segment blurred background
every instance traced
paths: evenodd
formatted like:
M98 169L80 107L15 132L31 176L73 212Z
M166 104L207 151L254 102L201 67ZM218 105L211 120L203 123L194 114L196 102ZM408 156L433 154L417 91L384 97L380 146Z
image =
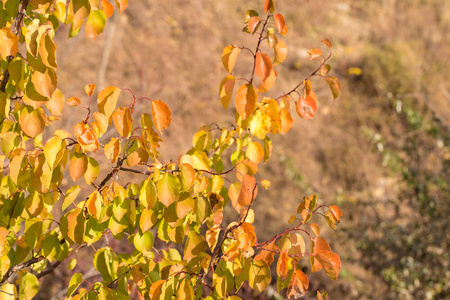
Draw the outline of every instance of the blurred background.
M307 50L315 48L325 49L320 41L326 37L333 41L332 74L341 80L342 94L335 102L325 82L313 80L312 85L320 101L315 120L303 120L296 116L294 128L283 137L274 137L274 154L259 175L273 182L270 190L259 192L255 208L255 224L259 240L263 241L284 230L288 225L287 221L304 195L316 193L324 204L337 204L345 214L337 230L322 228L331 246L342 258L342 273L337 281L330 280L321 272L312 274L308 299L312 299L316 289L327 290L331 299L450 299L450 79L450 0L277 0L275 9L284 15L289 29L285 42L288 46L288 58L277 69L278 74L277 89L268 94L275 96L290 90L315 69L317 63L309 61ZM165 143L161 150L163 162L174 158L190 148L193 134L202 126L214 122L225 127L234 120L234 109L223 110L218 95L219 84L227 74L222 65L221 52L230 43L255 49L256 38L242 32L245 11L252 8L263 14L263 0L195 1L191 0L131 1L125 12L108 23L104 33L93 42L82 34L67 41L67 27L57 33L59 87L67 98L71 96L84 97L84 85L95 82L97 90L110 85L132 89L136 95L162 100L168 104L172 112L172 126L164 134ZM243 52L238 59L238 72L247 77L251 65L250 56ZM69 111L58 125L70 130L80 117ZM70 271L61 270L57 275L60 281L70 280ZM283 296L264 294L259 299L283 299ZM144 104L139 109L143 112L150 112Z

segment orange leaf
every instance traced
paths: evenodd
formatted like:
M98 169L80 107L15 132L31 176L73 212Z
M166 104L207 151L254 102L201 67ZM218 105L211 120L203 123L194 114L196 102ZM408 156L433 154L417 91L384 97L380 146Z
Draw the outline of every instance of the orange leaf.
M264 9L265 12L270 11L272 14L273 12L275 7L274 6L274 1L272 0L265 0Z
M74 126L74 133L77 138L77 140L84 152L95 151L99 150L99 145L98 138L94 132L88 124L79 123Z
M66 102L67 105L71 107L77 106L81 104L81 100L79 98L75 97L70 97Z
M329 206L329 208L333 215L336 221L339 222L341 217L343 216L342 212L341 211L337 206L333 205L331 206Z
M281 34L284 36L286 36L288 29L286 25L284 17L280 14L274 15L275 23L280 34Z
M85 86L85 91L88 96L91 97L95 89L95 84L91 83L93 84L89 84Z
M156 128L161 134L163 129L167 129L170 125L171 121L171 114L170 110L166 104L163 101L159 100L154 100L150 103L152 103L152 114Z
M255 71L257 76L260 77L262 81L266 80L269 76L271 73L272 67L272 63L268 55L264 53L258 52L257 51L255 62L255 67L256 65Z
M320 49L314 48L309 51L308 52L309 56L310 54L310 59L313 60L317 59L317 58L322 56L322 53Z
M296 107L297 113L298 113L300 117L307 119L313 119L315 114L317 110L317 105L316 101L312 95L310 95L305 98L301 97L297 100ZM308 113L305 108L310 109Z
M238 212L240 211L242 207L239 205L238 200L239 197L242 184L240 182L236 182L236 183L231 184L228 191L228 195L231 201L232 205Z
M45 105L53 115L57 116L61 116L62 114L63 107L65 102L64 96L60 90L56 89L49 101L45 103Z
M44 131L47 118L43 109L39 108L34 111L32 107L28 106L22 110L19 119L19 123L24 133L28 136L32 138L36 137L38 135Z
M331 251L331 249L329 245L326 241L326 240L320 237L315 238L311 239L311 243L312 255L310 258L312 269L311 271L314 272L318 271L322 269L322 265L315 259L315 256L318 252L323 251Z
M55 71L52 69L47 68L44 73L37 71L34 72L31 77L31 81L33 84L36 91L37 92L41 95L45 97L50 98L56 89L57 87L57 77Z
M235 83L235 77L231 75L227 75L222 81L220 85L219 92L219 96L222 104L225 110L226 110L231 100L232 95Z
M330 251L329 251L324 250L320 251L315 255L315 259L319 261L328 277L334 280L337 280L339 274L341 269L341 262L339 257L337 254Z
M241 51L241 49L232 45L228 45L223 51L222 56L222 61L225 68L231 75L238 55Z
M118 138L112 138L110 142L109 142L104 146L104 150L106 158L112 161L110 162L113 163L117 160L121 150L121 146L120 139Z
M289 257L285 251L282 251L279 257L276 268L277 274L283 281L285 280L288 274L289 270L289 264L291 259Z
M260 23L261 22L259 17L257 16L251 17L248 23L248 29L251 34L254 34L258 27Z
M332 47L332 42L327 38L321 41L330 48Z
M307 276L300 270L294 270L291 280L288 286L287 293L288 299L297 299L300 297L304 296L309 286L309 282Z
M115 0L116 4L119 9L120 14L121 13L127 8L128 4L128 0Z
M128 136L131 132L133 128L131 113L130 108L126 108L118 107L115 111L112 116L113 121L116 129L122 137L128 137Z
M238 90L236 95L235 102L236 108L239 114L243 120L247 119L253 112L256 108L257 95L255 90L252 84L245 84L247 85L242 85Z
M267 250L263 250L254 257L254 261L262 260L263 261L269 266L274 260L275 251L279 249L278 248L275 243L276 242L271 242L264 247L264 249L268 249ZM273 250L271 251L267 251L269 250Z
M114 6L106 0L101 0L101 8L105 14L105 15L107 19L111 17L113 14L114 10Z
M240 193L237 201L239 205L243 206L241 207L248 206L252 201L254 196L255 198L256 196L256 191L257 193L256 185L256 181L254 177L250 175L244 175L242 181L242 183ZM253 193L254 190L254 195Z
M77 153L75 152L72 157L70 161L69 173L73 181L75 181L84 175L87 169L88 161L87 156L83 153Z
M259 86L256 91L260 93L264 93L270 90L274 85L277 78L277 72L272 68L269 76L264 80L262 80Z

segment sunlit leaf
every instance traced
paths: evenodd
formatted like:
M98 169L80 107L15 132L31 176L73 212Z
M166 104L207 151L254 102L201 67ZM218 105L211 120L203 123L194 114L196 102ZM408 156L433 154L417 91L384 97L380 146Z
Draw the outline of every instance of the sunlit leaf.
M268 78L271 73L272 67L272 63L268 55L264 53L260 52L257 52L255 62L255 72L257 76L261 78L262 81L264 81Z
M270 270L266 263L261 260L257 260L259 261L253 261L250 268L249 275L249 280L248 282L251 288L256 291L260 293L267 288L271 281L271 277Z
M284 134L286 134L292 127L294 123L294 122L289 111L284 109L282 109L280 115L280 122L279 133L283 135Z
M81 100L79 98L75 97L69 97L71 98L67 99L66 104L71 107L77 106L81 104Z
M238 89L235 101L236 108L238 112L242 119L247 119L253 112L256 108L257 93L256 92L252 84L246 84L244 85L243 85Z
M94 158L90 157L88 157L88 162L86 171L84 175L85 180L87 184L91 184L96 180L98 176L100 171L100 167L98 163Z
M109 142L104 146L104 150L106 158L109 159L113 164L117 159L121 151L121 142L119 138L111 138L110 142Z
M187 260L188 262L195 257L198 257L200 253L205 251L207 248L207 244L202 235L194 231L190 231L188 235L184 250L184 254L183 259Z
M264 11L267 13L268 10L270 13L273 13L274 9L275 9L274 0L265 0L264 7Z
M21 113L19 119L19 123L24 133L29 137L33 138L40 134L44 131L46 125L47 117L44 111L41 107L34 110L32 107L28 106L21 110Z
M157 195L160 202L161 202L167 207L178 199L180 187L180 183L178 178L171 174L167 173L163 175L163 177L158 181L157 186Z
M112 115L113 122L116 129L122 137L127 137L131 132L133 128L133 122L130 108L128 108L118 107Z
M64 96L60 90L56 89L52 96L49 100L45 105L52 114L57 116L61 116L65 101Z
M114 6L107 0L101 0L100 5L101 3L101 8L105 14L106 18L109 19L113 14L114 10Z
M99 148L99 144L97 135L95 133L92 129L88 124L81 123L77 123L73 128L75 136L77 137L77 140L84 152L88 152L92 151L96 152Z
M235 83L235 77L231 75L227 75L222 81L220 85L219 94L220 99L223 106L225 110L226 110L231 100Z
M60 163L62 158L63 158L64 151L67 144L66 140L64 140L57 136L53 136L55 137L50 138L47 142L44 149L44 154L47 162L51 170L52 170Z
M281 63L286 59L287 55L287 47L286 43L282 40L279 40L274 49L275 57L273 63L274 66Z
M258 28L261 23L261 21L259 17L258 16L254 16L253 18L252 16L248 22L248 31L252 34L254 34Z
M39 48L39 53L42 60L42 62L45 66L49 68L56 69L58 66L56 60L56 46L51 37L46 31L42 36Z
M235 65L237 57L241 51L241 49L232 45L228 45L223 51L222 56L222 61L224 66L227 71L231 74Z
M74 292L75 292L82 282L83 281L82 274L80 273L77 273L73 274L70 280L69 285L67 292L67 297L68 297L72 296Z
M295 269L291 278L290 282L288 286L287 293L288 299L297 299L304 296L309 286L309 284L308 277L299 269Z
M94 40L98 35L102 33L106 24L106 20L107 18L104 11L102 10L91 10L89 16L85 25L85 28L86 36Z
M171 121L171 114L170 110L166 104L163 101L159 100L154 100L150 103L152 103L152 114L155 125L158 131L162 133L163 129L167 129L170 125Z
M39 281L35 275L27 272L22 275L20 279L19 286L19 292L18 299L21 300L31 300L37 293L39 289Z
M8 56L14 56L17 54L18 50L19 37L12 33L10 28L6 26L1 29L0 34L0 52L1 58L6 61Z
M108 119L109 120L111 115L112 115L116 108L117 101L121 91L119 88L112 86L106 88L101 91L100 92L98 96L97 105L99 112L103 113Z
M77 153L75 152L70 160L69 172L71 177L73 181L75 181L84 175L87 169L88 165L88 159L84 153Z
M61 222L60 229L63 236L67 239L73 244L75 243L81 245L83 242L86 226L86 219L83 210L79 208L71 211L66 214L61 218Z
M119 9L120 13L121 13L127 8L128 4L128 0L115 0L116 4Z
M281 280L285 280L288 274L289 270L290 259L285 251L282 251L279 257L277 264L276 270L277 274L281 279Z
M239 205L243 207L249 205L252 201L255 196L256 198L257 190L256 185L256 181L254 177L250 175L244 175L243 177L242 184L238 199L237 201Z
M307 52L309 53L308 54L310 55L310 59L313 60L314 60L322 56L322 53L320 49L314 48Z
M317 103L315 98L316 97L312 95L313 93L312 91L311 94L305 98L301 97L297 100L296 105L296 110L300 117L307 119L313 119L315 114L317 110Z
M246 153L246 157L257 164L263 159L264 155L263 147L257 142L251 142L248 146Z
M57 87L57 77L55 71L52 69L47 68L44 73L43 73L37 71L33 72L32 76L31 77L31 81L33 84L36 91L37 92L41 95L45 97L50 98L53 94Z
M328 277L334 280L337 280L339 274L341 269L341 262L339 257L337 254L330 251L322 250L315 254L315 259L319 261Z
M261 81L261 82L256 91L260 93L264 93L270 90L274 85L276 81L277 77L277 72L273 69L272 68L270 74L265 80Z
M287 34L288 29L283 16L284 15L278 14L274 16L276 26L280 34L281 34L284 36L288 35Z
M317 236L321 235L320 234L320 228L318 224L314 223L313 222L310 226L313 233Z
M85 91L88 96L91 97L95 89L95 84L91 83L93 84L87 84L85 87ZM106 2L108 1L104 0L102 1L106 1Z

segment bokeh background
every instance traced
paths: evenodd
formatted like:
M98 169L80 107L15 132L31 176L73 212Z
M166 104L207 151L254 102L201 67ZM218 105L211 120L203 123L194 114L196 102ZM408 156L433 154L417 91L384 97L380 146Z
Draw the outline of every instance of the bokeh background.
M316 289L329 291L330 299L450 299L450 79L450 0L277 0L276 9L284 15L289 29L287 39L288 59L278 67L278 87L272 94L276 96L291 89L315 68L315 63L308 60L307 49L324 46L319 41L327 37L333 41L332 74L340 79L342 84L342 95L334 102L325 83L320 80L311 82L320 102L318 111L313 122L296 117L294 126L286 136L274 138L274 153L260 175L273 183L271 189L259 192L255 207L258 238L264 241L288 227L287 221L304 195L317 193L323 203L339 205L345 215L337 231L323 228L332 248L342 258L342 273L337 281L330 280L320 272L311 275L310 292L304 299L312 299ZM140 1L130 0L128 9L108 23L104 33L93 42L83 35L67 40L67 28L57 32L59 87L66 97L83 97L85 83L96 83L97 90L110 85L132 89L137 95L165 101L172 111L172 126L164 135L165 142L161 150L163 161L174 159L190 148L193 134L202 126L213 122L225 126L234 120L234 109L224 111L218 97L218 87L226 72L222 66L221 55L223 48L230 43L254 48L256 39L242 32L245 10L254 8L262 14L263 0L186 0ZM54 289L67 286L71 272L62 268L46 281ZM71 109L57 125L70 130L79 118ZM238 72L251 68L250 57L242 52L238 60ZM282 295L270 293L257 296L261 299L283 299ZM49 299L50 292L44 290L38 297ZM138 110L148 113L148 107L141 105Z

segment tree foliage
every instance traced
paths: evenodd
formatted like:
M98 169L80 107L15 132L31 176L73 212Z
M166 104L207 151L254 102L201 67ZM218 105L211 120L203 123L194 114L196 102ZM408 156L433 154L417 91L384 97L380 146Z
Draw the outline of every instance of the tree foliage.
M95 104L95 84L85 85L85 98L64 97L57 84L57 56L54 35L62 23L70 26L69 37L77 36L84 23L85 34L92 39L99 35L116 9L108 0L54 0L32 1L5 0L0 4L1 34L0 46L2 77L0 89L1 134L0 229L0 294L2 299L32 299L39 291L39 279L51 272L83 247L92 247L95 251L92 264L101 275L101 282L88 282L81 273L74 273L68 284L66 298L71 299L129 299L136 294L145 299L200 299L240 299L236 295L245 283L258 293L264 291L272 281L270 266L276 268L278 290L287 289L288 298L303 296L308 288L308 276L304 273L308 256L311 272L322 270L332 279L337 279L341 268L339 257L320 235L321 228L311 220L318 216L323 217L334 230L343 215L337 206L320 203L316 194L300 198L296 212L289 221L291 227L267 241L258 241L252 222L256 216L252 208L259 191L270 187L270 181L259 176L258 170L272 155L271 135L286 134L293 125L292 110L305 119L314 119L318 102L309 79L321 76L329 85L334 99L339 95L340 85L337 79L328 75L332 44L328 38L322 41L329 54L324 56L321 49L310 49L310 59L318 61L318 67L290 91L273 98L267 93L273 88L278 75L274 68L287 57L287 47L283 39L289 31L282 14L276 13L274 1L265 0L263 16L252 10L246 11L244 32L255 36L256 46L252 48L229 45L223 50L222 61L227 74L220 85L219 96L225 110L234 101L237 122L225 128L215 124L202 127L192 138L192 148L172 161L164 162L159 159L163 133L171 124L171 111L163 101L135 95L132 91L111 86L99 91ZM74 124L71 132L49 126L61 118L64 105L67 109L85 111L85 117ZM254 65L237 77L234 68L241 55L251 55ZM108 242L112 238L134 244L133 253L121 253ZM238 211L238 219L228 224L224 223L224 210L227 205ZM126 177L127 172L139 175L140 180L122 184L118 177ZM139 113L135 109L136 102L149 102L149 113ZM123 12L128 4L127 0L116 0L117 11ZM128 99L128 106L118 107L119 99ZM316 292L319 299L327 298L326 293ZM63 185L63 180L71 182L70 186Z

